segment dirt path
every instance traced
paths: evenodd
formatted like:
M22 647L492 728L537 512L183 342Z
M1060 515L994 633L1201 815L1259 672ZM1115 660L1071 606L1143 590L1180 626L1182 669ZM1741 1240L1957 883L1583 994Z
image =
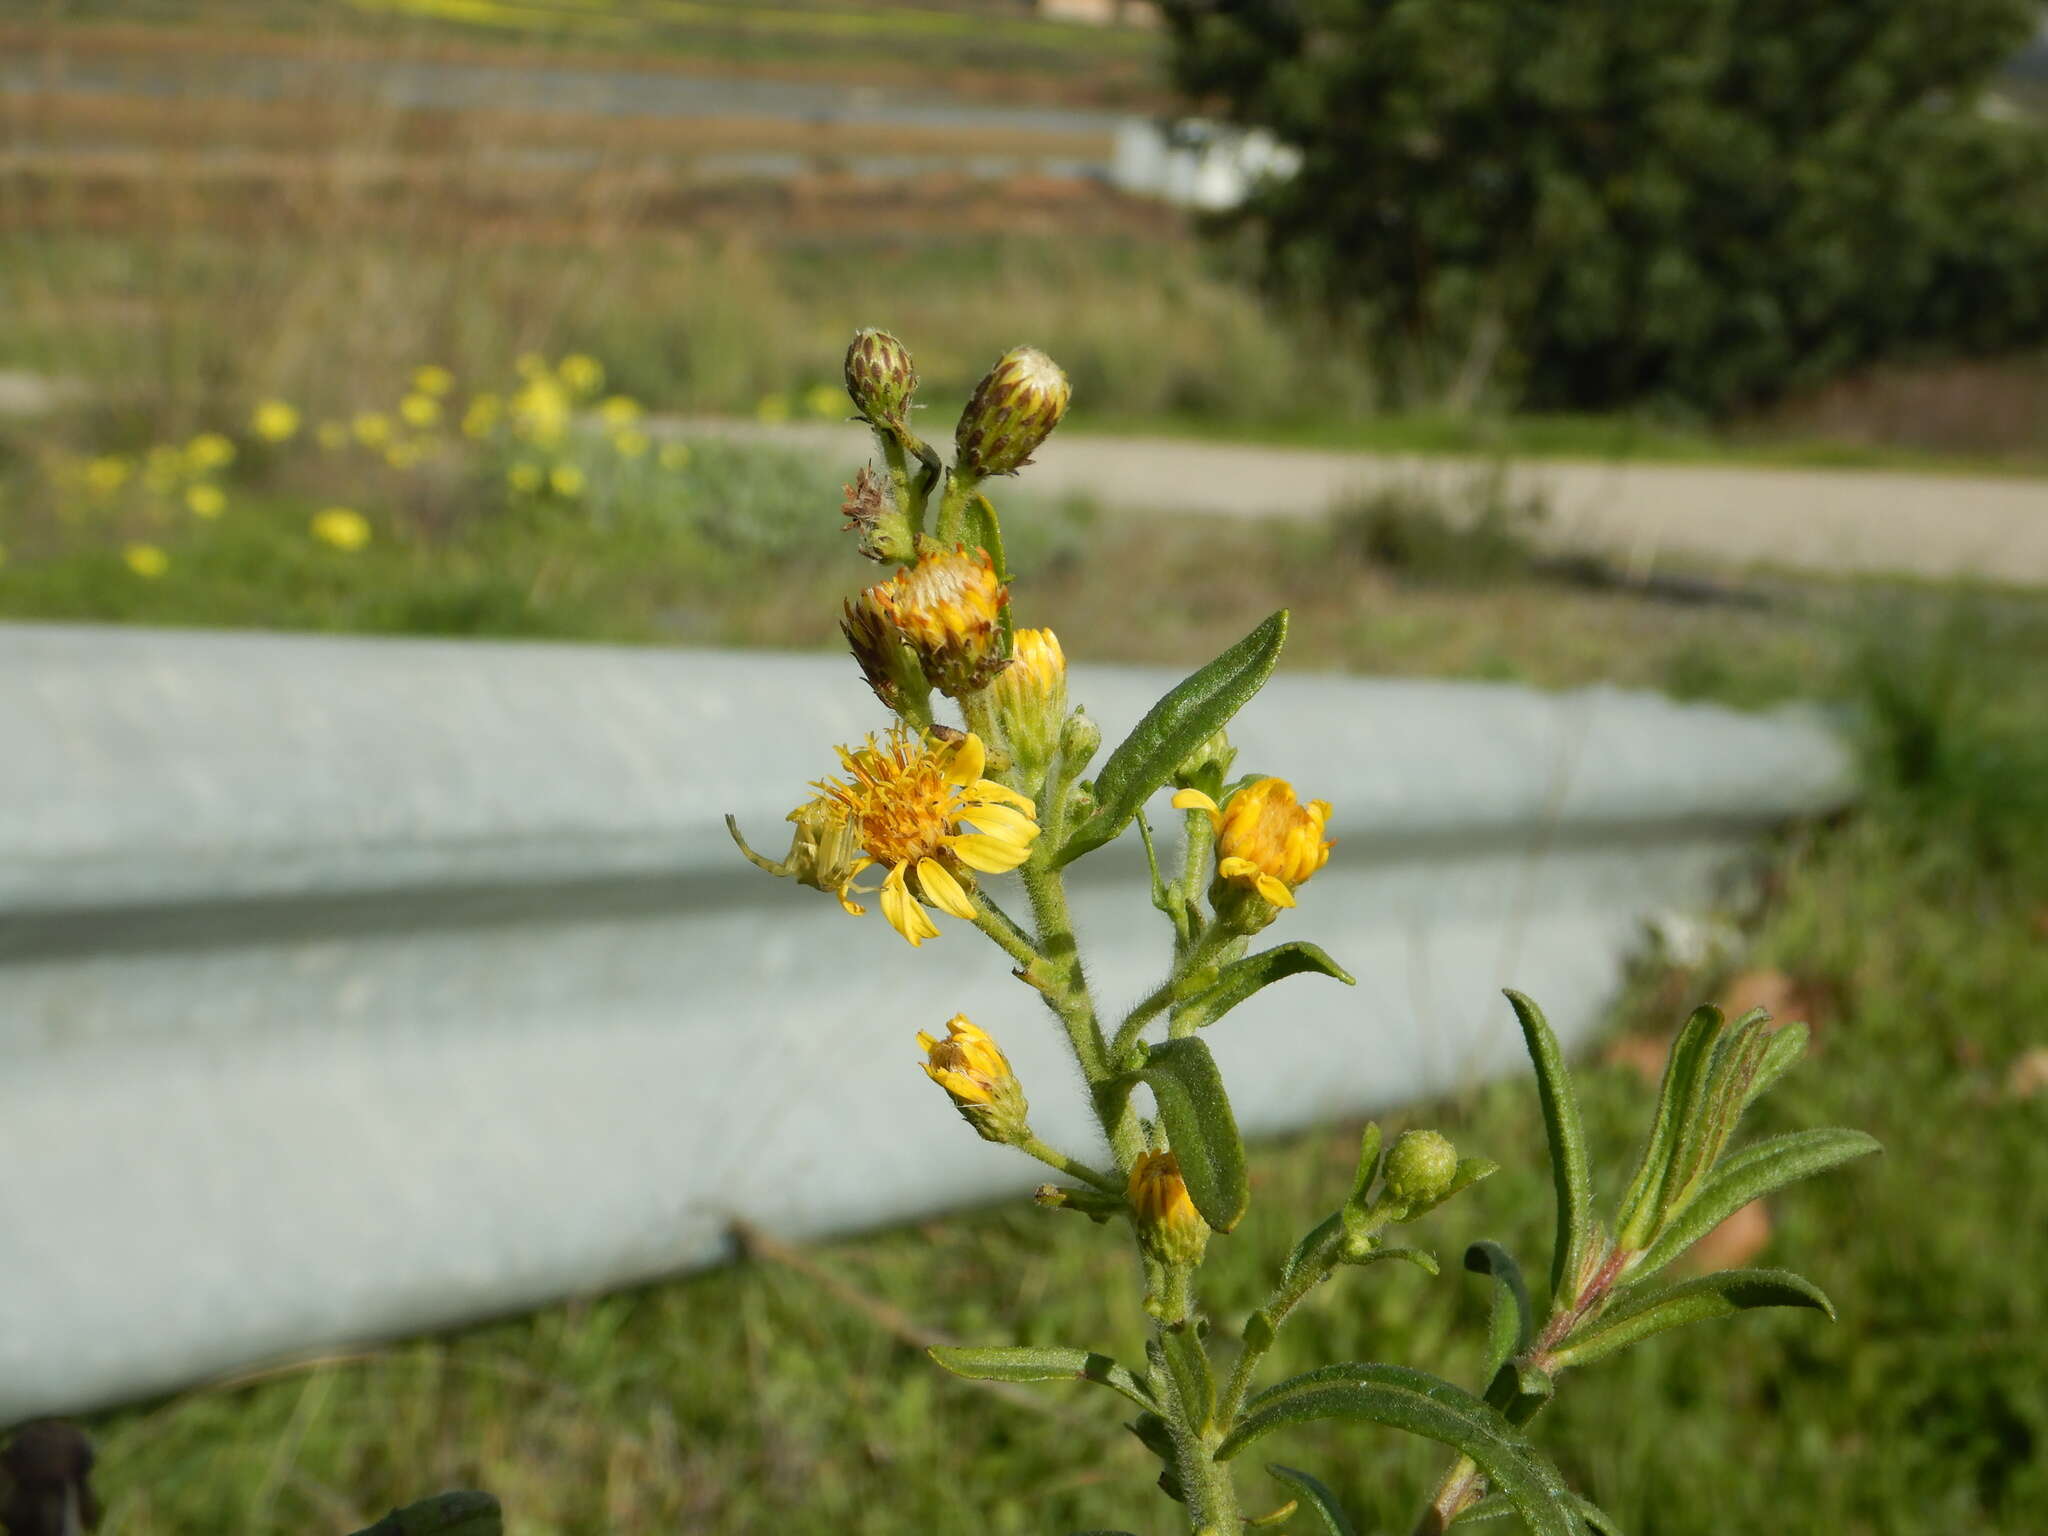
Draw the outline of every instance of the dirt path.
M1555 547L1599 551L1640 575L1667 561L1937 577L1964 575L2013 584L2048 585L2048 479L1845 470L1534 460L1502 470L1512 492L1541 491L1552 509L1543 539ZM1261 517L1315 517L1346 496L1379 486L1420 483L1467 490L1494 471L1484 461L1076 435L1054 438L1018 484L1039 495L1087 493L1108 508ZM865 434L852 426L691 421L674 430L813 448L858 463L871 455Z

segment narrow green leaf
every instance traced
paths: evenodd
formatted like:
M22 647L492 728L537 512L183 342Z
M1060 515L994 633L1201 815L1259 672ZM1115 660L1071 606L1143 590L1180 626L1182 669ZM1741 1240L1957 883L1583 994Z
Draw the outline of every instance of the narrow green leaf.
M1808 1024L1795 1021L1781 1026L1771 1037L1743 1103L1744 1110L1771 1088L1788 1070L1802 1059L1809 1043L1810 1033Z
M1534 1331L1533 1311L1524 1277L1516 1260L1498 1243L1482 1240L1469 1246L1463 1258L1466 1270L1491 1277L1493 1282L1488 1334L1487 1360L1484 1375L1489 1382L1508 1361L1528 1350Z
M503 1522L500 1502L491 1494L474 1491L455 1491L434 1496L394 1511L355 1536L502 1536Z
M969 541L978 545L989 555L994 572L999 581L1006 583L1011 579L1001 535L999 519L994 507L985 495L978 493L970 499L966 517ZM1003 637L1004 654L1009 654L1014 634L1014 622L1011 605L1006 603L999 609L998 620Z
M1300 1496L1304 1507L1314 1518L1315 1525L1327 1536L1357 1536L1356 1530L1331 1490L1319 1480L1305 1472L1278 1464L1267 1464L1266 1471Z
M972 1379L1022 1383L1058 1380L1086 1380L1110 1387L1143 1409L1152 1410L1158 1406L1130 1371L1107 1356L1077 1348L1052 1346L964 1347L940 1346L927 1350L933 1361L956 1375Z
M1295 1246L1283 1265L1281 1280L1282 1285L1293 1285L1308 1264L1317 1264L1326 1273L1334 1261L1328 1246L1341 1228L1341 1213L1333 1213L1308 1232Z
M1576 1518L1561 1477L1500 1414L1473 1395L1445 1380L1403 1367L1354 1362L1307 1373L1259 1395L1249 1413L1216 1448L1216 1460L1226 1460L1274 1429L1326 1418L1361 1420L1399 1429L1445 1444L1469 1457L1516 1510L1534 1536L1575 1536Z
M1647 1338L1690 1323L1762 1307L1803 1307L1821 1311L1833 1319L1833 1306L1817 1286L1797 1275L1784 1270L1735 1270L1716 1273L1623 1300L1572 1337L1551 1356L1556 1369L1586 1364Z
M1509 1518L1515 1514L1513 1508L1506 1499L1497 1493L1489 1493L1462 1513L1453 1523L1460 1527Z
M1229 1233L1248 1206L1249 1193L1243 1146L1222 1080L1206 1043L1191 1036L1155 1044L1135 1076L1151 1087L1165 1129L1193 1204L1212 1230Z
M1727 1159L1706 1178L1688 1204L1673 1213L1643 1257L1627 1271L1633 1281L1657 1272L1740 1207L1772 1191L1855 1158L1882 1150L1878 1141L1859 1131L1836 1128L1789 1133L1762 1141Z
M1186 1003L1179 1015L1184 1022L1190 1018L1198 1028L1216 1021L1267 985L1297 974L1322 974L1355 986L1355 979L1312 942L1292 941L1244 958L1220 968L1214 983Z
M1624 1536L1619 1523L1598 1506L1574 1493L1572 1502L1582 1521L1597 1536Z
M1616 1213L1617 1241L1627 1247L1641 1247L1654 1229L1658 1198L1668 1179L1684 1110L1703 1081L1714 1040L1723 1024L1720 1009L1709 1005L1695 1009L1675 1039L1668 1058L1652 1127L1639 1164Z
M1556 1230L1551 1269L1552 1306L1559 1306L1569 1299L1565 1294L1580 1272L1593 1236L1592 1191L1584 1136L1574 1090L1556 1038L1538 1006L1521 992L1505 992L1519 1020L1536 1074L1555 1190Z
M1188 677L1161 699L1113 752L1094 780L1095 811L1070 834L1052 862L1058 868L1114 839L1130 823L1140 805L1167 782L1180 763L1235 715L1269 678L1286 637L1289 615L1282 609L1210 663Z

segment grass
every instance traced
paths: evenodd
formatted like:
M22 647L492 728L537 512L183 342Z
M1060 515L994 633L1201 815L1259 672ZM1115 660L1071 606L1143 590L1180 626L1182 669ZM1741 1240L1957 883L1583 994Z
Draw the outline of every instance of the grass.
M1153 1473L1107 1394L1048 1387L1033 1408L938 1374L888 1319L888 1308L964 1341L1082 1342L1130 1358L1143 1338L1121 1241L1084 1223L1015 1204L818 1248L794 1265L770 1259L99 1417L109 1532L346 1530L414 1492L465 1483L498 1491L521 1532L990 1530L1173 1529L1177 1512L1148 1487ZM1796 1264L1836 1298L1842 1321L1764 1314L1680 1333L1567 1381L1536 1436L1627 1529L1669 1536L1766 1529L1941 1536L2020 1530L2048 1492L2048 1387L2037 1368L2048 1241L2030 1213L2048 1169L2040 1106L2007 1090L2007 1070L2048 1014L2036 887L1959 852L1952 789L1899 769L1869 815L1786 839L1746 963L1784 966L1829 998L1815 1055L1759 1114L1758 1133L1840 1122L1878 1133L1888 1155L1773 1199L1775 1234L1761 1261ZM1471 1377L1485 1326L1478 1282L1391 1266L1339 1276L1283 1340L1275 1372L1331 1358L1389 1358ZM1466 1149L1502 1156L1511 1169L1426 1222L1419 1239L1447 1256L1482 1235L1539 1255L1547 1220L1539 1122L1527 1082L1508 1082L1394 1118L1445 1127ZM1212 1309L1230 1327L1261 1296L1273 1254L1344 1194L1357 1132L1340 1126L1256 1149L1253 1214L1213 1257ZM1432 1449L1384 1432L1292 1431L1268 1452L1330 1481L1368 1530L1403 1531L1437 1461ZM1653 1095L1634 1067L1617 1060L1587 1063L1579 1080L1597 1168L1623 1168ZM1647 966L1614 1020L1618 1030L1664 1030L1727 975ZM1254 1509L1284 1497L1250 1465L1241 1479ZM2025 717L2037 733L2048 716L2035 696Z

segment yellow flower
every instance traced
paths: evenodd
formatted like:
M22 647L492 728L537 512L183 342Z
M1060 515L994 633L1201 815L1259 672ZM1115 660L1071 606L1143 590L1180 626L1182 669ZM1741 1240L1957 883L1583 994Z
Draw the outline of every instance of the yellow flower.
M844 805L821 796L792 811L787 819L796 826L788 856L779 863L768 860L750 849L732 816L725 818L729 833L747 859L765 871L834 895L848 914L858 916L866 911L848 895L855 877L872 863L862 852L850 817Z
M1264 778L1238 789L1220 809L1210 797L1199 790L1183 789L1171 801L1175 808L1207 812L1217 832L1219 878L1252 888L1278 908L1295 906L1292 890L1312 877L1327 862L1332 842L1323 836L1332 809L1326 801L1316 800L1303 807L1296 800L1290 783L1276 778Z
M502 412L502 402L496 394L482 393L473 397L465 411L461 425L461 429L465 435L473 439L480 439L489 435L496 426Z
M550 375L542 375L532 381L515 394L511 402L515 429L522 435L545 446L550 446L560 440L568 424L571 402L561 385Z
M616 452L623 458L636 459L644 456L650 445L645 433L629 429L617 432L612 439L612 444Z
M996 674L989 687L1005 741L1021 772L1033 779L1045 770L1055 753L1067 711L1066 664L1062 648L1051 629L1019 629L1013 636L1013 660Z
M869 657L862 654L859 636L879 625L891 631L916 654L931 685L954 698L983 689L1006 664L998 649L998 625L1009 593L996 576L988 553L961 545L950 551L927 551L915 566L849 600L842 627L873 686L874 680Z
M838 749L846 780L821 780L816 786L826 798L844 807L867 861L888 868L879 893L884 916L914 947L940 932L925 910L926 904L968 921L976 914L959 877L964 870L1001 874L1025 862L1039 830L1032 801L982 775L986 748L973 733L951 739L913 736L898 726L880 743L871 735L863 747Z
M687 468L691 459L691 449L687 443L669 443L663 445L659 451L659 463L664 470L675 472Z
M164 575L169 565L168 555L161 547L145 543L130 543L123 549L124 564L136 575L148 579L156 579Z
M217 431L198 434L188 442L185 449L185 461L194 472L203 473L224 467L233 462L236 452L234 443Z
M188 487L185 497L187 507L195 516L210 520L218 517L224 512L227 503L225 495L218 485L202 482Z
M315 435L319 448L328 451L336 451L346 447L350 437L350 429L346 424L334 421L324 421L318 425Z
M429 364L418 367L413 376L413 388L415 392L432 397L443 397L452 390L455 381L452 372L443 366Z
M441 408L439 401L431 395L420 393L409 393L399 403L399 414L406 423L416 429L424 429L434 425L440 420Z
M251 428L257 436L267 442L280 443L288 441L297 434L301 421L300 414L290 403L273 398L260 401L254 409L251 419Z
M775 394L762 397L757 403L755 410L756 419L765 424L779 424L789 420L791 413L789 401L783 395Z
M564 498L573 499L581 495L585 488L587 478L578 466L568 463L558 463L550 470L548 476L548 485L554 493Z
M534 494L540 489L545 477L540 467L531 463L519 462L511 466L507 473L507 482L513 490L522 494Z
M805 402L812 414L828 420L842 418L848 414L846 396L840 389L820 384L812 388L805 396Z
M1015 1142L1026 1133L1028 1105L1018 1080L996 1042L963 1014L953 1016L942 1039L922 1031L916 1037L927 1058L920 1065L928 1077L943 1088L967 1122L986 1140L1001 1143Z
M94 458L85 465L84 477L88 486L97 493L110 494L120 489L129 479L133 470L131 462L124 457L109 455Z
M387 416L376 412L364 412L356 414L351 424L352 433L358 443L367 448L380 448L389 441L392 433L392 424Z
M1133 1166L1127 1186L1127 1198L1140 1240L1160 1261L1179 1268L1200 1262L1211 1230L1194 1206L1183 1179L1176 1155L1169 1151L1142 1153Z
M310 523L311 534L318 540L340 551L352 553L362 549L372 538L372 526L361 513L345 507L329 507L315 514Z
M581 353L566 355L558 365L557 373L563 384L579 397L591 395L602 387L605 378L603 366L594 358Z
M631 426L639 420L642 414L642 409L639 403L630 397L623 395L613 395L604 400L598 408L598 413L605 426L616 429Z

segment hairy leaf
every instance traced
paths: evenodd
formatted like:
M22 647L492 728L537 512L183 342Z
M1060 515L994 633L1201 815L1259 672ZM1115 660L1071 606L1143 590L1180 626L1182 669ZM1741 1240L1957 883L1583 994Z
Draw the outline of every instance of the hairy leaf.
M1527 1286L1518 1263L1500 1244L1482 1240L1469 1246L1463 1258L1466 1270L1488 1276L1493 1280L1485 1377L1490 1381L1509 1360L1527 1350L1533 1336L1534 1318Z
M1680 1129L1696 1091L1703 1091L1707 1064L1723 1022L1721 1010L1708 1004L1693 1011L1671 1046L1650 1134L1638 1167L1616 1213L1617 1241L1626 1246L1641 1246L1655 1229L1660 1197L1670 1173Z
M1270 1475L1294 1491L1300 1498L1305 1509L1314 1516L1314 1523L1325 1536L1356 1536L1356 1530L1331 1490L1319 1480L1305 1472L1278 1464L1268 1464L1266 1469Z
M1287 633L1288 613L1280 610L1206 666L1186 678L1156 704L1111 755L1094 780L1095 811L1071 832L1054 859L1057 868L1111 841L1130 823L1140 805L1167 782L1180 763L1231 719L1260 689L1272 672Z
M1249 1193L1243 1146L1221 1077L1206 1043L1191 1036L1155 1044L1135 1076L1150 1086L1192 1202L1209 1226L1220 1233L1232 1230L1248 1205Z
M1158 1406L1130 1371L1107 1356L1077 1348L1056 1346L1009 1346L987 1347L939 1346L927 1350L933 1361L956 1375L972 1379L1023 1383L1058 1380L1085 1380L1108 1386L1147 1411Z
M1538 1005L1521 993L1509 990L1506 994L1518 1018L1537 1078L1555 1191L1556 1230L1551 1269L1552 1304L1557 1306L1580 1271L1593 1236L1592 1191L1582 1125L1572 1083L1558 1043Z
M1832 1320L1835 1311L1826 1296L1808 1280L1785 1270L1728 1270L1681 1283L1662 1290L1627 1298L1569 1339L1551 1356L1557 1369L1589 1363L1656 1334L1694 1322L1763 1307L1802 1307L1822 1311Z
M1850 1160L1882 1149L1875 1139L1859 1131L1835 1128L1790 1133L1762 1141L1731 1157L1710 1174L1684 1208L1674 1213L1639 1262L1630 1268L1631 1277L1642 1278L1656 1272L1742 1206L1777 1189Z
M499 1501L491 1494L474 1491L456 1491L433 1496L392 1512L355 1536L502 1536L503 1520Z
M1214 982L1184 1005L1180 1017L1201 1026L1216 1021L1264 987L1289 976L1301 974L1323 974L1355 986L1355 979L1316 945L1295 940L1241 959L1219 969Z

